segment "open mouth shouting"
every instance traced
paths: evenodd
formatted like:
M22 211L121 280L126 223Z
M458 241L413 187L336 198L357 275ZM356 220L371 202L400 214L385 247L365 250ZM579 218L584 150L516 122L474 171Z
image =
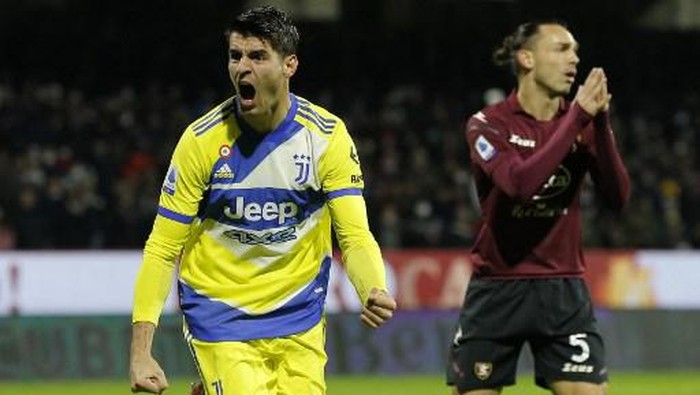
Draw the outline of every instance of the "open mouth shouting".
M240 81L238 85L238 97L241 109L246 110L252 109L255 105L254 101L256 94L256 90L254 86L250 83L246 81Z

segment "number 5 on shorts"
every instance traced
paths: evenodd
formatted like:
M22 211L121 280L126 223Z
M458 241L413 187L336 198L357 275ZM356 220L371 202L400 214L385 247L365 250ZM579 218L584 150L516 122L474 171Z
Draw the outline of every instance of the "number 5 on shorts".
M577 363L581 363L587 360L590 356L590 347L588 343L585 339L588 335L584 333L577 334L569 335L569 344L574 347L577 347L581 349L581 354L574 354L571 356L571 360Z

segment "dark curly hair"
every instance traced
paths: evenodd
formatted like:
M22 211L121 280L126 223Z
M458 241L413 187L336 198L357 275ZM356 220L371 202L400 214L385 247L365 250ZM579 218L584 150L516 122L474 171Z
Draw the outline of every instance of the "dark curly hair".
M250 36L259 38L267 41L274 50L280 53L284 56L296 54L300 38L298 31L291 18L283 11L272 6L263 6L250 9L236 16L225 31L225 35L227 42L233 32L239 33L246 37Z

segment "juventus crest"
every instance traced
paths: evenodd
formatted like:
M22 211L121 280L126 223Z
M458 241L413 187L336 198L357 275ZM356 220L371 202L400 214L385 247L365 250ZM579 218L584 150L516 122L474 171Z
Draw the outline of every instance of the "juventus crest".
M296 154L293 156L295 165L297 168L297 175L294 181L298 184L302 185L306 183L309 178L310 168L310 164L311 156L303 154Z

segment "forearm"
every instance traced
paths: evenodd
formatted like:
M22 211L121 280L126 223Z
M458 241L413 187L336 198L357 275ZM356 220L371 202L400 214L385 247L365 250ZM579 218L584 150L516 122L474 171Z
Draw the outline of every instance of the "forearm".
M136 322L132 324L131 354L131 358L150 357L155 330L155 324L148 322Z
M628 175L622 159L617 148L613 132L610 123L608 113L602 113L597 116L595 120L595 140L596 152L594 164L597 174L596 181L597 187L609 206L614 209L620 209L625 205L629 198L630 190L630 183Z
M361 196L346 196L330 200L329 204L333 217L333 223L338 241L342 252L345 269L363 304L366 302L372 289L386 290L386 275L380 249L369 228L364 200Z
M578 134L592 118L579 106L574 103L553 135L536 153L524 160L516 155L512 155L506 161L495 168L492 177L495 183L510 196L522 200L529 200L534 194L538 192L544 183L555 171L557 167L568 153Z
M371 242L358 243L343 252L343 258L347 274L354 286L362 303L366 303L372 289L382 290L386 291L386 275L380 250L376 242L372 238Z
M134 304L132 318L132 322L148 322L157 325L164 305L170 290L174 274L174 266L170 266L145 252L144 255L144 261L138 273L134 293Z
M158 216L155 221L153 229L144 249L143 262L138 272L134 293L134 302L132 322L150 322L157 326L159 317L170 290L173 280L176 260L181 252L182 247L187 237L189 226Z

